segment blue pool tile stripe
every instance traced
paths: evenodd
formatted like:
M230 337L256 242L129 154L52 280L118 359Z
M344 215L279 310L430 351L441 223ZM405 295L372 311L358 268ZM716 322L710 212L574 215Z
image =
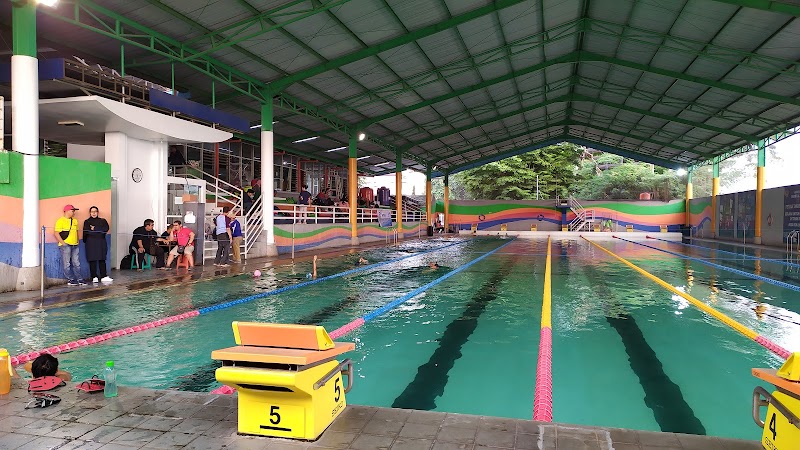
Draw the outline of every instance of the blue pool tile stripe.
M214 305L202 308L198 310L200 314L205 314L214 311L231 307L269 296L274 295L330 280L336 278L342 277L394 263L399 261L433 252L439 251L451 247L464 244L471 241L465 240L432 249L427 250L390 260L359 267L317 279L303 282L287 286L235 300Z
M753 279L758 280L777 286L795 291L800 293L800 286L795 285L759 275L736 269L731 268L726 266L710 262L703 259L684 255L674 252L645 244L614 236L614 237L623 241L646 247L684 259L695 261L722 270L727 271Z
M364 323L372 320L382 315L414 297L437 285L455 275L465 270L475 264L485 259L513 242L513 238L512 240L481 256L449 272L441 277L434 280L418 288L413 290L406 294L383 306L363 316Z
M729 254L748 259L756 260L785 265L797 268L800 268L800 264L768 258L757 257L739 253L717 249L700 245L686 243L675 241L671 241L664 239L647 236L648 238L674 244L678 244L689 247L697 248L709 251L714 251Z

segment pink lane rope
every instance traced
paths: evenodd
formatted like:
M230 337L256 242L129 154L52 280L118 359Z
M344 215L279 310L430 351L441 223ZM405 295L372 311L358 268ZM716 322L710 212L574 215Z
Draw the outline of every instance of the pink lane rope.
M765 337L760 335L758 335L754 340L769 350L780 356L785 359L787 359L791 356L791 352L785 349L776 343Z
M27 362L32 361L42 354L55 354L98 343L111 339L154 328L182 320L199 315L199 310L192 311L152 321L146 323L124 328L106 333L39 350L21 354L11 358L11 363L13 367Z
M552 422L553 415L552 406L552 401L553 397L552 390L552 331L550 327L542 327L540 331L539 356L538 357L536 377L536 385L534 399L534 411L533 420L547 422Z

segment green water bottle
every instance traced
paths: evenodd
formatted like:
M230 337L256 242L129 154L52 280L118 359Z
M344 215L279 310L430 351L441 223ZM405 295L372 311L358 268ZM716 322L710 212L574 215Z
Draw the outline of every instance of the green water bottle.
M116 397L118 393L116 374L113 361L107 361L106 366L104 373L105 386L104 389L104 396L108 398L112 397Z

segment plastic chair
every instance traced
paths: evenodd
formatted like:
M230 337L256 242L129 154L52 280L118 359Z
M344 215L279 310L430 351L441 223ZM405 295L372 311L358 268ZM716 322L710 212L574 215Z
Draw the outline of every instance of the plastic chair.
M179 268L184 267L188 269L189 266L188 259L184 254L179 254L177 260L176 265L176 269Z
M138 258L135 257L138 255L132 255L131 259L130 268L131 270L136 269L150 269L152 268L150 256L147 252L143 254L141 254L142 258L142 263L141 267L137 267L136 262Z

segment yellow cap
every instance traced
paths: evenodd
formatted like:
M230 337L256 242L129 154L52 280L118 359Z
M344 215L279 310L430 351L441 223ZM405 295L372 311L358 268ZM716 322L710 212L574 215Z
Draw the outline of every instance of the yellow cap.
M0 348L0 357L9 356L9 352L4 348Z

